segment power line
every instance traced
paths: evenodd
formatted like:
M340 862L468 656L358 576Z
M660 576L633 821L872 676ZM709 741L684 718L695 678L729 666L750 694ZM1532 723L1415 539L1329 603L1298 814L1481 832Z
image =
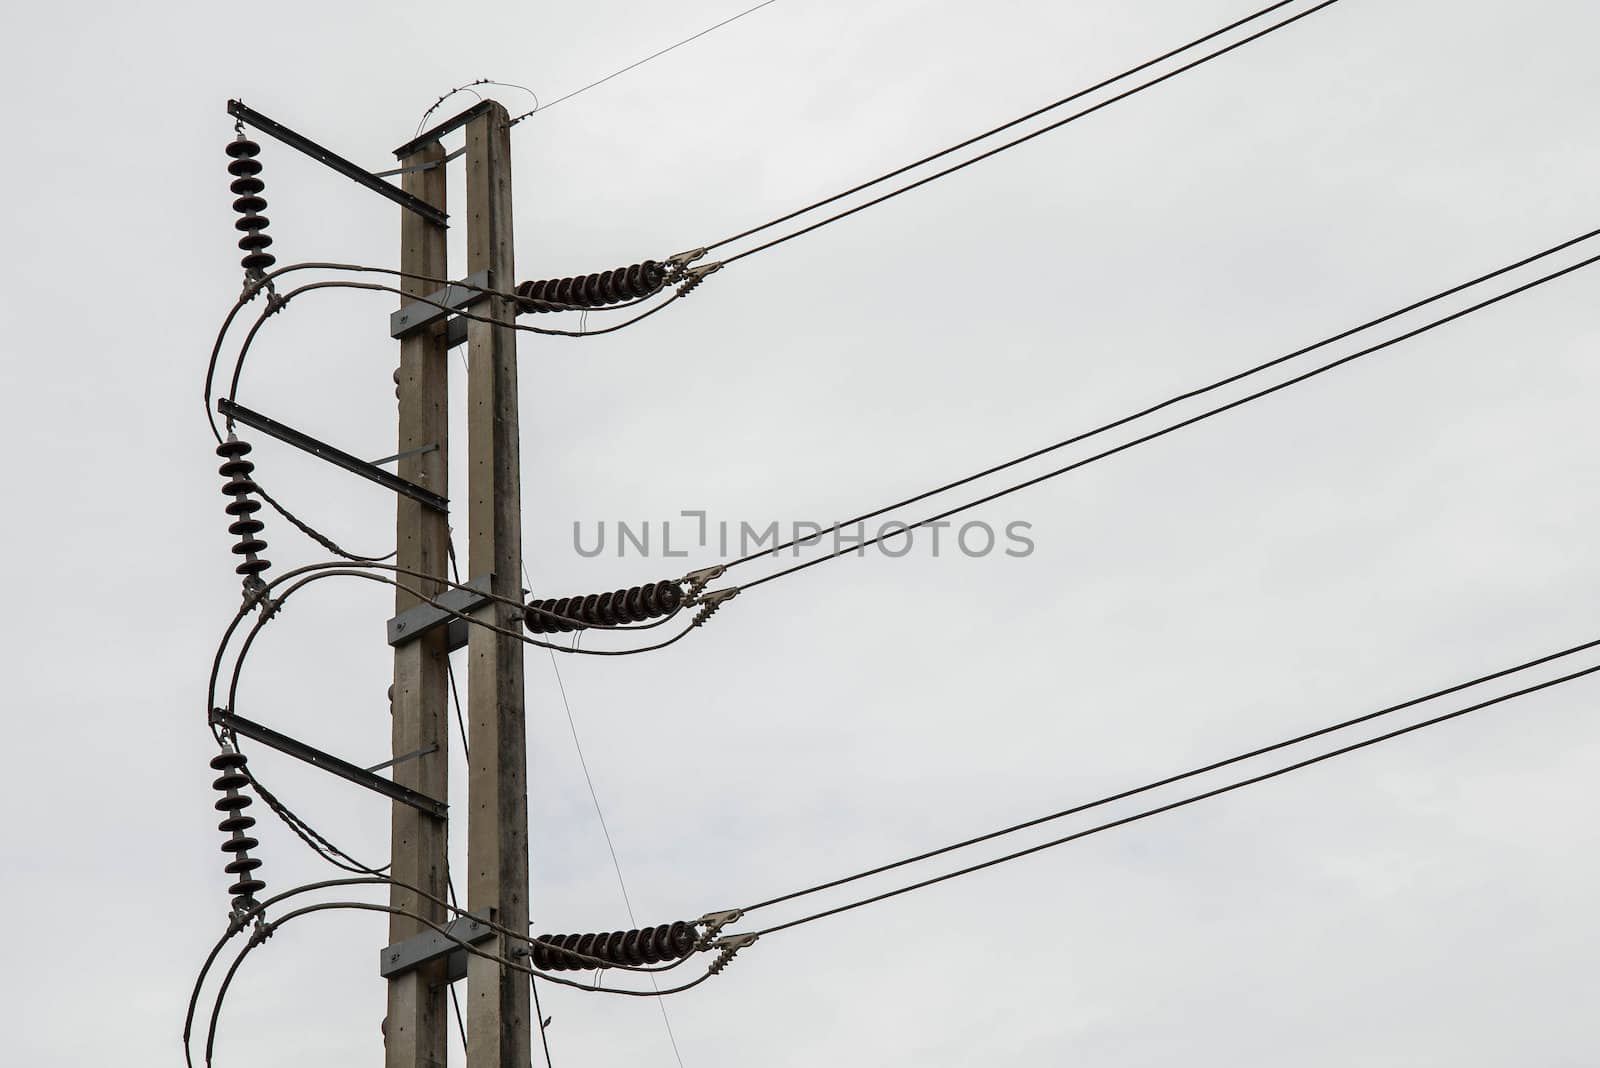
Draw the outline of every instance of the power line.
M1600 664L1561 677L1493 698L1290 764L1283 767L1111 821L1040 844L947 873L753 932L759 936L792 928L984 870L1052 848L1250 786L1464 716L1470 713L1576 680L1600 672Z
M1195 39L1019 117L835 194L706 246L708 251L758 233L877 185L1005 131L1130 77L1289 5L1298 0L1279 0L1264 8Z
M1058 820L1168 786L1359 725L1586 651L1600 647L1599 638L1507 668L1437 690L1431 693L1326 726L1138 786L889 863L765 900L745 908L746 913L844 885Z
M1188 400L1197 398L1353 336L1600 236L1600 229L1594 229L1527 257L1435 293L1422 299L1316 342L1199 387L1178 394L1132 413L982 470L837 523L806 539L796 538L760 552L750 554L728 563L730 568L767 555L774 555L801 543L821 538L897 509L911 505L1110 431Z
M570 99L681 47L775 2L777 0L764 0L754 6L703 30L668 47L660 50L606 76L543 105L536 104L534 108L511 119L508 124L513 126L536 113L545 111L566 100Z
M819 221L726 258L722 264L727 265L821 228L875 206L1067 125L1256 41L1337 3L1340 0L1324 0L1314 6L1222 48L1062 119L954 165ZM719 244L734 240L730 237Z
M1152 441L1286 389L1361 358L1386 349L1600 261L1600 256L1593 256L1374 345L1345 356L1276 384L1061 467L912 523L825 555L786 568L741 586L747 590L853 552L857 552L883 541L993 501Z

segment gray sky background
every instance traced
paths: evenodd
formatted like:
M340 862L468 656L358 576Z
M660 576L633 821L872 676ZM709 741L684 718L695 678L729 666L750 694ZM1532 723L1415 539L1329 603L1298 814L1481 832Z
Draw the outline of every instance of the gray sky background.
M1263 402L983 509L975 518L1032 523L1033 556L844 559L747 593L692 639L651 657L560 661L573 712L641 924L742 904L1076 802L1597 637L1595 272L1582 272ZM1280 34L1039 141L720 273L672 310L607 339L521 338L526 560L541 594L602 590L682 573L684 561L578 557L572 522L667 520L690 508L730 522L829 521L968 472L1309 342L1594 227L1595 7L1576 0L1346 0ZM226 916L203 714L205 673L238 593L200 394L205 352L239 281L224 154L233 95L376 170L446 87L488 75L555 97L739 10L731 3L380 4L34 6L10 15L2 326L8 345L0 407L9 452L8 773L4 781L8 967L0 981L17 1065L173 1065L190 981ZM1582 681L1293 776L762 942L669 1008L686 1068L744 1065L1594 1065L1596 681ZM584 273L704 244L1019 114L1246 13L1243 0L779 4L519 125L514 132L518 277ZM379 1064L381 916L343 914L290 924L247 962L224 1012L218 1066ZM264 634L245 672L239 710L364 764L387 756L385 590L331 581L302 594ZM245 374L242 401L362 454L390 452L394 423L387 296L308 294L265 330ZM534 910L540 931L628 926L546 653L527 658ZM279 258L396 263L396 208L263 138L269 213ZM386 493L253 434L263 484L349 548L385 553L394 539ZM675 1064L655 1004L542 988L561 1067ZM255 746L255 769L293 807L359 858L387 857L385 804ZM328 870L268 816L260 855L275 890ZM275 571L321 556L268 514Z

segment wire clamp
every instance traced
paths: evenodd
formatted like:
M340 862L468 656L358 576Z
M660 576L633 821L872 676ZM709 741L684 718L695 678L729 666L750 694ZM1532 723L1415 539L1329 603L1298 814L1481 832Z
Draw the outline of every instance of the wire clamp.
M675 254L664 261L668 267L666 279L669 284L682 279L687 272L689 265L704 257L709 251L703 247Z
M699 627L705 622L720 608L722 604L734 598L739 594L741 587L731 587L724 589L703 594L698 600L701 608L691 625L692 628Z
M701 284L708 276L720 270L725 265L721 260L700 266L686 269L683 273L684 281L678 286L677 297L685 297Z
M710 975L720 974L731 961L738 951L755 943L759 936L755 933L745 933L720 938L712 946L720 950L720 954L707 970Z
M253 948L262 944L274 934L276 929L276 924L265 921L258 916L255 927L250 936L247 943L247 948Z
M697 944L697 950L709 949L724 927L741 919L744 915L744 909L732 909L708 913L695 923L706 929Z
M259 606L265 619L270 619L277 615L281 607L281 600L276 600L270 597L267 584L257 576L248 576L243 585L242 610L246 614Z
M726 570L726 565L717 564L709 567L692 571L679 580L688 586L684 599L686 604L695 604L708 583L720 577Z

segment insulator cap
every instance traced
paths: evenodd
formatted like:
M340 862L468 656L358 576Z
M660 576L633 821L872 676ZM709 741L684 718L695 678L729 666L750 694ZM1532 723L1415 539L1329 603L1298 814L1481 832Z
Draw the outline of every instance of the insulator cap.
M684 593L676 581L667 580L625 590L575 597L529 601L524 610L525 625L532 633L562 633L597 626L607 627L640 622L673 614L683 605Z
M212 788L219 791L236 791L249 784L249 777L237 771L228 771L213 781Z

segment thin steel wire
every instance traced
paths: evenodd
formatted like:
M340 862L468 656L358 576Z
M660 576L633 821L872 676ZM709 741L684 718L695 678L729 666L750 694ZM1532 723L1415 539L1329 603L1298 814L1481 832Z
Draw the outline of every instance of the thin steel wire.
M567 94L541 106L536 103L536 108L510 119L508 126L513 126L536 113L548 110L562 102L568 100L683 46L777 1L764 0L756 5L676 43Z
M554 651L548 653L559 689L574 744L599 823L613 863L614 869L631 928L639 928L615 847L587 762L576 727L569 699ZM683 1061L663 998L657 1002L676 1062L683 1068ZM658 988L655 976L651 975L649 980L653 988ZM524 569L524 579L532 585Z

